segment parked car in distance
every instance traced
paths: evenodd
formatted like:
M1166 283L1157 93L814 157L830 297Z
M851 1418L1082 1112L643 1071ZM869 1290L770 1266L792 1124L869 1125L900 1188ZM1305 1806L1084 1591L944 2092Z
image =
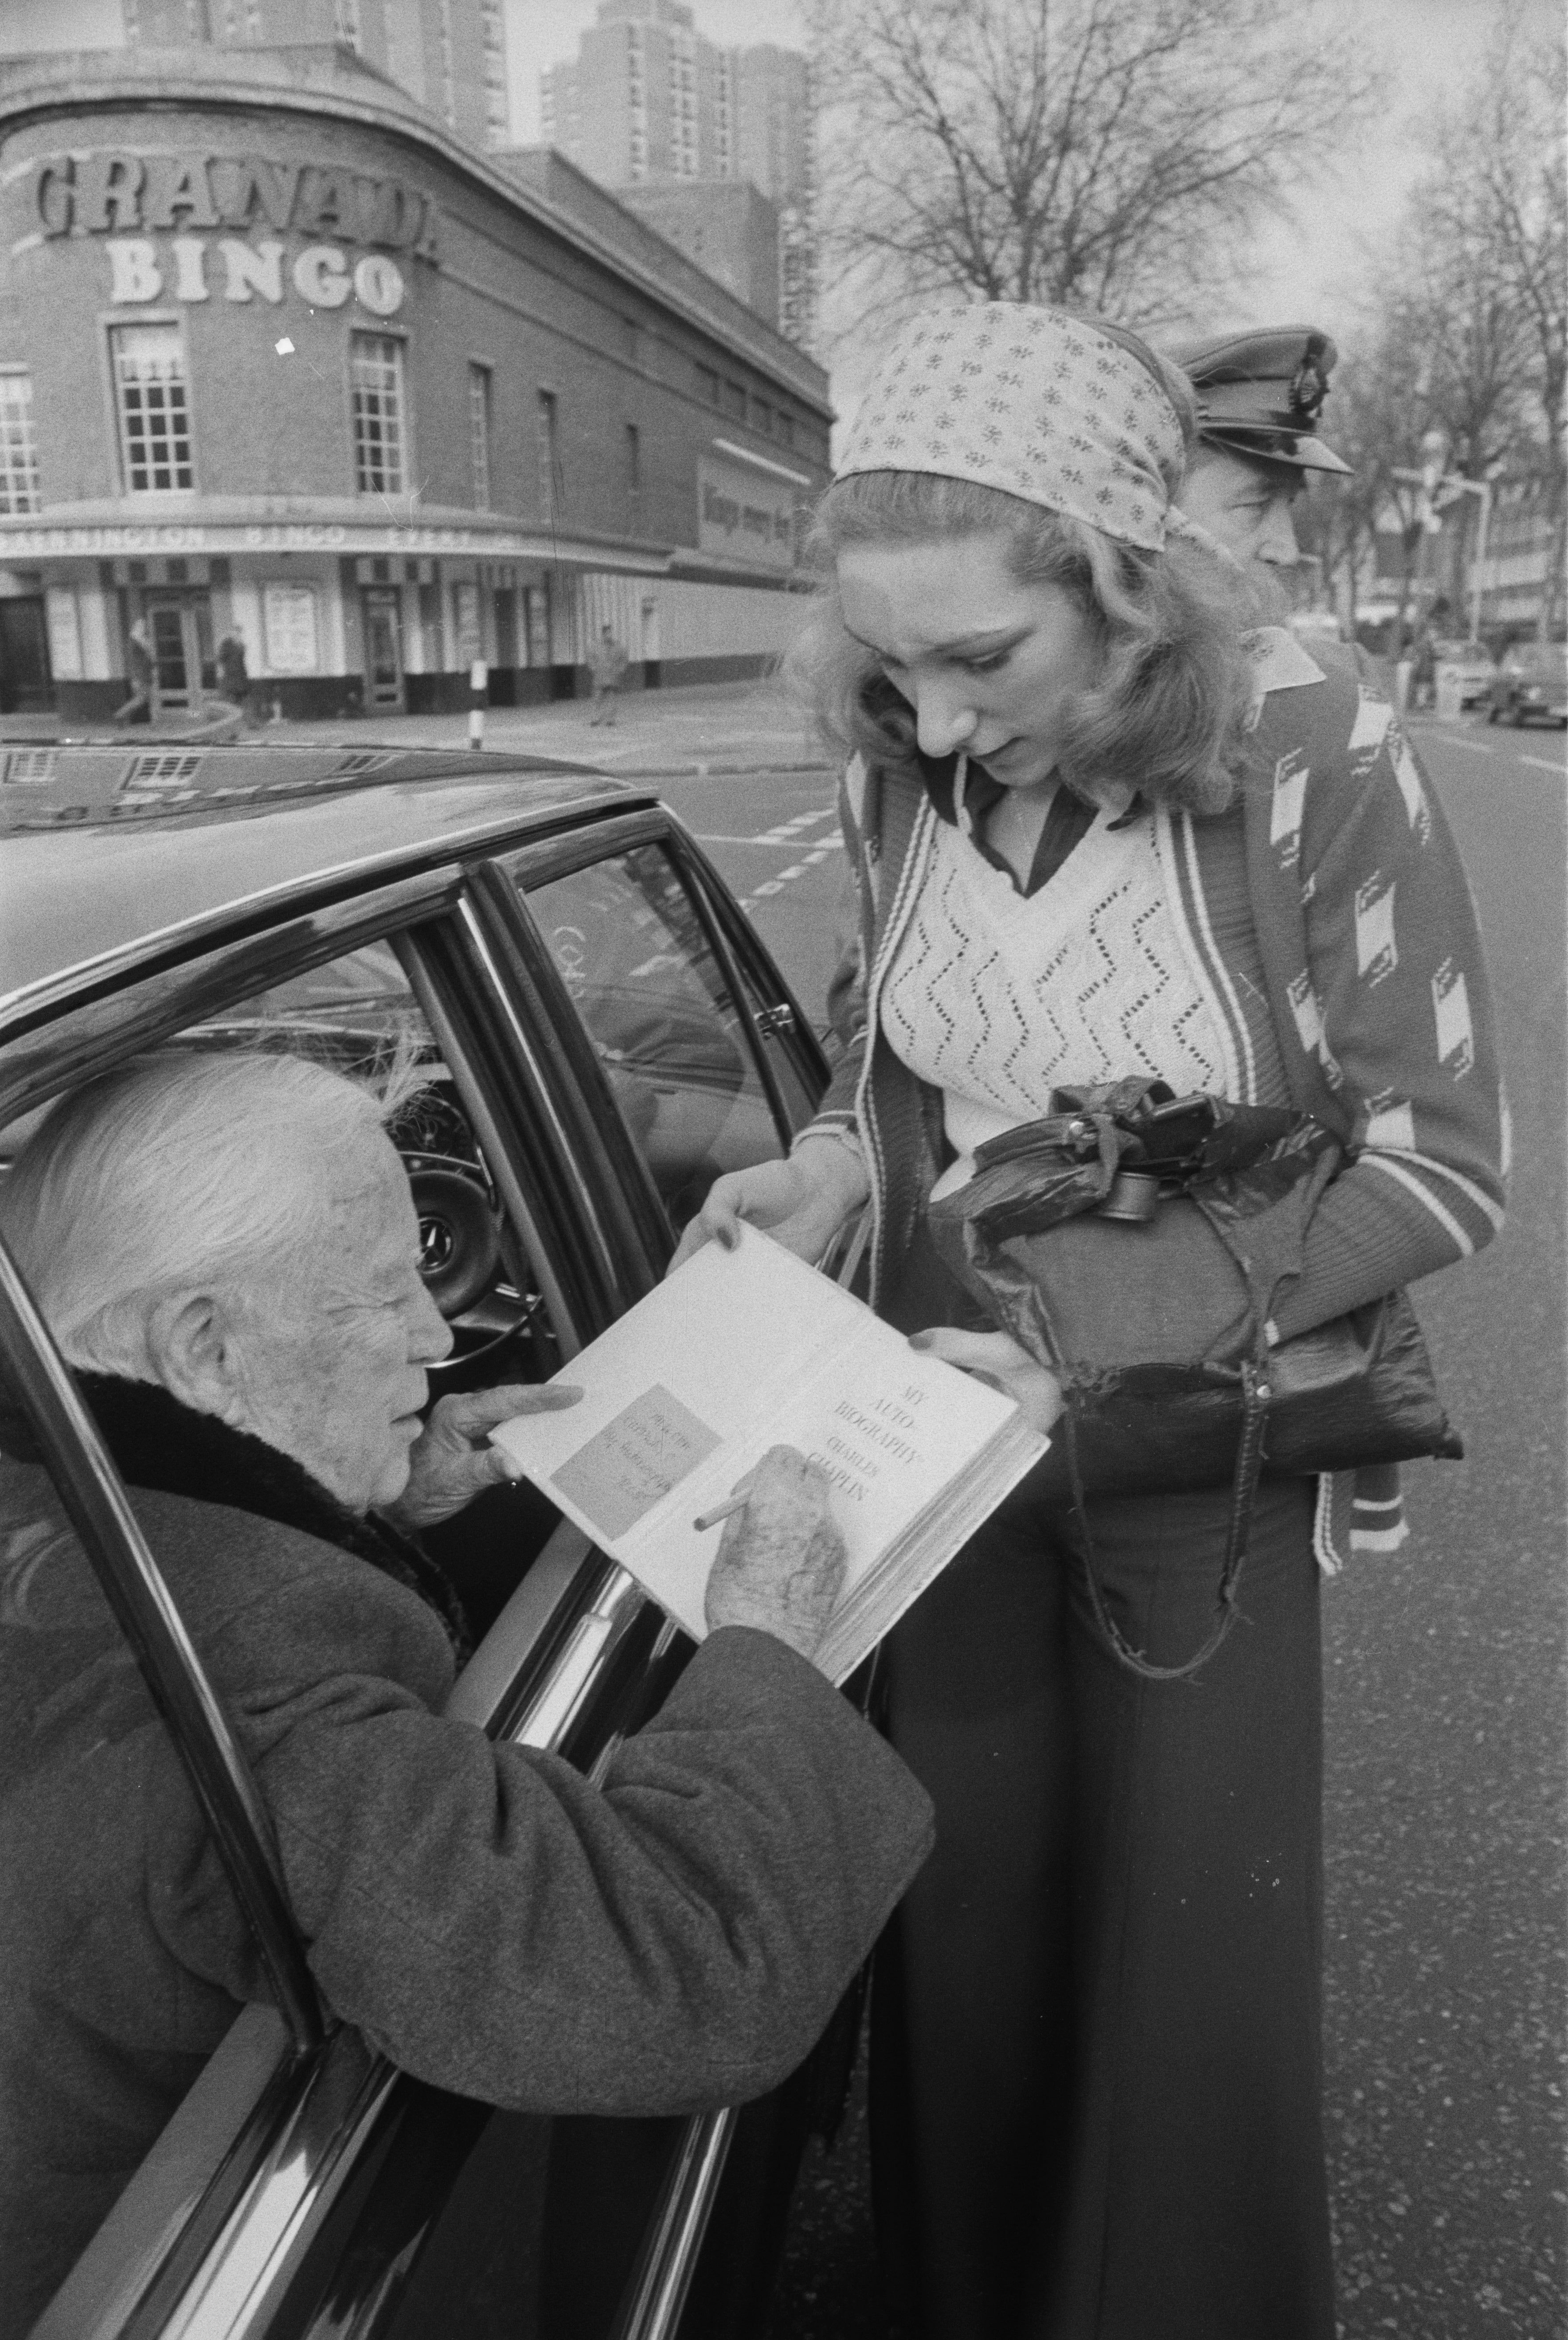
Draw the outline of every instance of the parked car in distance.
M1445 668L1458 675L1461 708L1488 703L1496 670L1494 661L1484 643L1474 640L1437 639L1434 643L1434 668L1440 671Z
M823 1054L780 976L700 848L652 796L581 768L513 755L172 741L0 744L0 1175L53 1101L145 1048L299 1050L368 1078L412 1054L424 1083L390 1125L416 1198L426 1285L455 1337L434 1391L543 1380L654 1284L712 1175L783 1154L827 1082ZM0 1245L0 1383L57 1491L194 1782L278 2002L244 2008L35 2326L33 2340L739 2340L759 2325L808 2122L830 2117L833 2084L821 2053L769 2098L686 2119L578 2121L491 2108L409 2077L320 2002L252 1773L125 1498L113 1458L4 1245ZM657 1710L691 1651L659 1609L536 1491L493 1489L428 1536L482 1638L458 1681L451 1710L491 1736L591 1768Z
M1568 728L1568 643L1532 641L1515 644L1503 654L1492 683L1488 706L1488 723L1505 721L1518 728L1530 721L1553 722Z

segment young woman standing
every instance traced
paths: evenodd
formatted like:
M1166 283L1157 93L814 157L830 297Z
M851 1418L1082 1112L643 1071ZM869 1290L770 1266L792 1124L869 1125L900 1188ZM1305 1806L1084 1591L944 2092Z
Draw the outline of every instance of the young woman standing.
M829 580L804 658L826 725L851 753L841 804L868 971L865 1024L791 1159L718 1180L684 1250L749 1219L810 1259L868 1203L878 1310L960 1364L997 1373L1044 1423L1055 1408L1051 1377L976 1315L939 1267L924 1225L933 1183L984 1139L1047 1112L1052 1088L1148 1073L1186 1090L1314 1113L1346 1149L1271 1333L1286 1340L1480 1247L1499 1224L1506 1146L1484 970L1465 880L1436 807L1388 709L1274 629L1245 639L1234 567L1171 505L1196 430L1186 382L1130 334L1051 311L988 304L915 321L874 378L816 527ZM1331 2340L1334 2323L1320 2087L1322 1708L1317 1585L1352 1540L1397 1539L1397 1492L1265 1474L1253 1519L1239 1628L1193 1681L1155 1681L1124 1669L1094 1619L1087 1565L1127 1641L1156 1663L1180 1664L1206 1638L1230 1513L1230 1491L1090 1497L1083 1512L1025 1487L925 1596L886 1644L888 1730L937 1802L938 1849L884 1939L873 1991L873 2147L880 2238L904 2325L932 2340Z

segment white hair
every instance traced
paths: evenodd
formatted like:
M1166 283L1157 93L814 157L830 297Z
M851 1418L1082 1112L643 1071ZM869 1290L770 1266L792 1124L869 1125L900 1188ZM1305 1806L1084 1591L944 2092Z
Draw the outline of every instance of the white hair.
M84 1370L151 1382L159 1378L147 1343L151 1313L159 1297L196 1287L245 1295L263 1275L269 1287L319 1228L323 1162L378 1127L407 1100L410 1084L397 1067L385 1095L300 1056L252 1050L148 1054L78 1088L56 1104L25 1143L0 1189L0 1226L69 1363Z

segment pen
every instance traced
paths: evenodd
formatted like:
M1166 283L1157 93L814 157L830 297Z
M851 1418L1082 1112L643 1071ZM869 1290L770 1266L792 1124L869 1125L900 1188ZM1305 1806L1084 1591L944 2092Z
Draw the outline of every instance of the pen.
M746 1494L737 1494L721 1505L695 1518L692 1524L695 1532L705 1532L741 1509L747 1501Z

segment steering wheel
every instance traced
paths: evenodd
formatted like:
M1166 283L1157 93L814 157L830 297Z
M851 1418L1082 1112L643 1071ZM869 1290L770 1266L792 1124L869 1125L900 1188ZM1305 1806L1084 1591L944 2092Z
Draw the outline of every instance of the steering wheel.
M471 1165L449 1157L407 1153L402 1155L419 1221L421 1273L427 1290L445 1320L460 1316L492 1288L501 1268L500 1231L481 1174Z

